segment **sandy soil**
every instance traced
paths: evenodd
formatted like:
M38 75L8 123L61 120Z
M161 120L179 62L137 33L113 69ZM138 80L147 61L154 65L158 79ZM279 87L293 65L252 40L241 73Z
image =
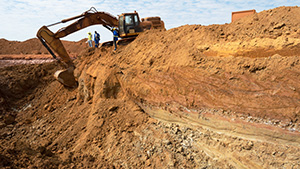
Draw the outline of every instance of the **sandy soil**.
M300 23L300 7L280 7L246 17L230 24L205 26L197 25L186 25L166 31L146 31L130 44L119 47L117 52L113 52L113 47L103 47L99 49L83 49L76 53L75 66L75 75L79 84L78 88L72 89L64 87L52 77L53 73L61 68L57 62L3 67L0 72L0 167L5 168L300 168L300 64L299 57L300 33L299 29ZM21 55L7 50L6 55ZM29 43L8 42L12 44L27 45ZM37 54L30 51L26 54ZM36 40L30 46L35 46ZM37 55L44 54L40 51Z

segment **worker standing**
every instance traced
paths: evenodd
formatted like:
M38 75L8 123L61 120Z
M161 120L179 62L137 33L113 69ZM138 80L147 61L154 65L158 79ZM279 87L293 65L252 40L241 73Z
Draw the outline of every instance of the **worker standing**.
M100 39L100 34L96 32L98 31L95 31L94 38L95 43L95 47L98 48Z
M89 47L93 47L92 42L92 36L91 32L88 32L88 41Z
M116 43L118 40L118 33L116 29L117 28L113 28L113 41L115 49L114 50L118 49L117 48L117 44Z

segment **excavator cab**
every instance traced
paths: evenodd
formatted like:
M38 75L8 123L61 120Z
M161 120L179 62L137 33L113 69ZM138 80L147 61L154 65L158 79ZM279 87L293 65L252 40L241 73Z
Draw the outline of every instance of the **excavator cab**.
M136 36L140 33L144 31L143 30L140 24L140 21L138 13L136 11L133 13L124 13L120 15L119 16L119 36L123 38L124 37L131 37Z

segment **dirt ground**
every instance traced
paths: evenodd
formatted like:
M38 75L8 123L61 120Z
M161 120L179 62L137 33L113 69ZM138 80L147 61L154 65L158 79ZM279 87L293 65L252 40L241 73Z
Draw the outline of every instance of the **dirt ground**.
M74 89L64 87L53 78L54 71L62 69L56 61L40 64L24 64L9 66L4 63L0 70L0 168L7 168L300 168L300 63L299 59L300 43L300 7L279 7L248 16L229 24L204 26L198 25L186 25L165 31L147 31L140 35L131 43L125 46L120 46L115 53L112 47L87 48L84 40L70 43L66 48L72 54L76 66L75 75L79 85ZM22 59L26 61L41 59L47 60L48 55L35 38L24 42L12 42L1 39L0 45L5 44L0 51L2 57L0 61Z

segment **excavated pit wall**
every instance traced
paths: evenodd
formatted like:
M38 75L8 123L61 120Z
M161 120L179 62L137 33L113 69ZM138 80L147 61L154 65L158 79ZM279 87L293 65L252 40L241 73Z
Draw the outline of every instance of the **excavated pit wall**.
M166 31L150 31L143 34L127 46L120 46L117 52L112 52L113 48L90 49L83 52L75 61L75 75L79 83L78 89L65 88L53 79L52 74L58 65L52 64L11 67L2 69L1 85L6 86L5 91L1 90L1 102L8 106L0 110L8 116L1 116L1 166L5 167L70 168L74 167L109 168L234 168L299 168L299 88L299 57L296 53L298 46L296 26L299 26L299 7L281 8L266 11L232 24L204 26L197 25L185 26ZM238 48L230 48L231 44L236 44L242 49L244 44L248 50L236 52ZM256 38L262 38L255 48L248 42ZM292 39L294 43L287 45L283 37ZM263 46L264 40L276 45L267 47ZM23 97L7 97L21 93Z

